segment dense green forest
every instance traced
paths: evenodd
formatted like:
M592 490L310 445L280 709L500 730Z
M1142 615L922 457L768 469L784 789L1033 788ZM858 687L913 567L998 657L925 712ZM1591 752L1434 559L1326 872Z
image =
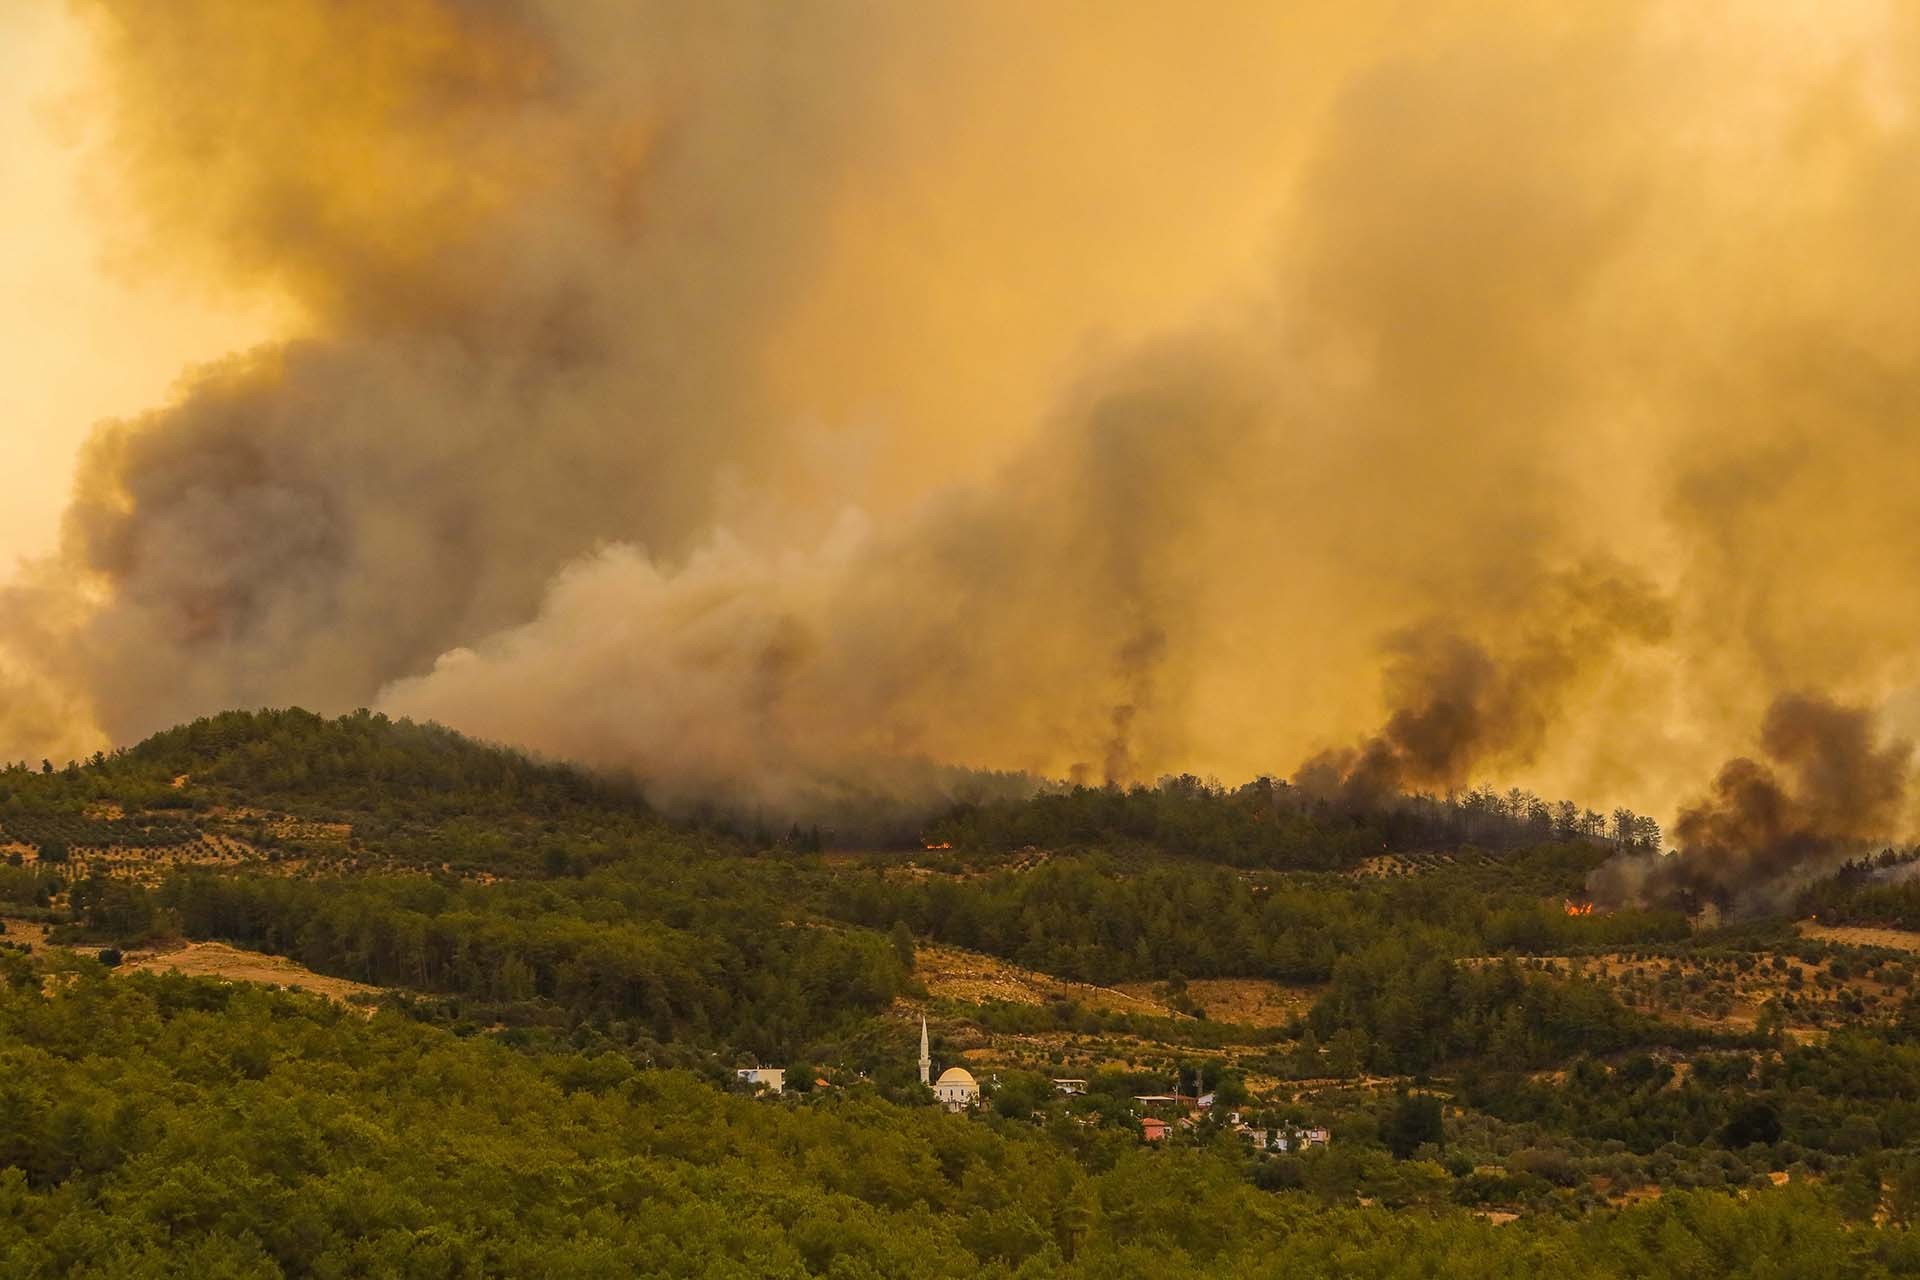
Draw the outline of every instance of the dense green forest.
M23 962L9 962L11 982L0 998L0 1269L12 1276L593 1276L1328 1275L1623 1276L1900 1275L1920 1266L1920 1249L1905 1232L1859 1231L1860 1199L1807 1188L1740 1199L1705 1192L1675 1193L1644 1209L1570 1220L1550 1215L1499 1228L1442 1205L1418 1213L1342 1206L1339 1186L1355 1177L1331 1152L1293 1162L1298 1189L1262 1189L1246 1176L1247 1155L1224 1143L1148 1152L1120 1131L1066 1131L891 1104L858 1091L796 1107L733 1098L684 1073L638 1070L617 1054L525 1053L385 1015L369 1021L313 1000L176 979L111 979L82 965L49 997ZM1418 1199L1420 1178L1375 1179L1374 1190Z
M86 918L117 939L142 938L160 915L176 922L189 936L226 939L293 957L318 970L371 983L472 997L511 1019L516 1005L553 1004L582 1020L664 1041L721 1039L755 1054L781 1053L885 1005L905 986L905 964L889 940L874 932L830 926L789 927L777 876L749 879L724 866L672 861L663 853L643 877L616 868L582 878L480 886L403 877L366 877L342 883L182 874L151 895L135 889L89 895L90 882L75 888ZM107 903L131 903L133 915L115 920Z
M1233 789L1183 774L1153 786L1045 788L1027 796L958 803L928 826L932 841L969 849L1143 846L1233 866L1304 870L1339 870L1384 852L1471 847L1503 849L1579 840L1638 849L1658 849L1662 837L1656 822L1622 808L1607 816L1566 801L1551 803L1521 788L1499 793L1488 786L1445 797L1406 796L1391 804L1363 807L1317 798L1285 782L1266 777Z
M1569 912L1591 872L1619 848L1658 840L1634 814L1611 820L1516 793L1404 798L1367 813L1310 800L1280 783L1055 789L926 814L907 848L844 848L831 830L653 808L639 788L385 717L277 711L215 716L88 762L0 769L0 1055L0 1273L28 1275L1382 1275L1897 1275L1920 1266L1904 1228L1920 1211L1920 1012L1911 957L1805 937L1785 918L1707 929L1673 911ZM131 970L192 940L225 942L379 989L356 1005ZM1920 924L1897 853L1813 883L1799 907L1834 922ZM912 1054L923 1011L941 1064L966 1057L987 1091L977 1114L945 1115L916 1081ZM1148 1145L1137 1098L1186 1088L1231 1100ZM782 1063L793 1088L778 1101L744 1096L734 1067ZM1328 1126L1330 1146L1264 1154L1246 1134ZM955 954L1032 975L1042 992L949 974ZM1086 1078L1085 1094L1057 1093L1061 1074Z
M1584 855L1563 866L1561 847L1549 845L1505 875L1449 872L1407 881L1251 880L1229 868L1162 862L1134 866L1106 854L1067 855L1028 870L906 881L881 874L842 877L831 886L830 908L845 918L875 925L903 919L916 931L1065 975L1089 980L1160 976L1175 970L1194 976L1232 974L1319 981L1330 976L1336 959L1385 938L1420 931L1452 955L1475 955L1493 951L1534 952L1673 940L1687 935L1686 920L1674 913L1630 911L1594 916L1569 916L1552 894L1576 892L1592 862Z

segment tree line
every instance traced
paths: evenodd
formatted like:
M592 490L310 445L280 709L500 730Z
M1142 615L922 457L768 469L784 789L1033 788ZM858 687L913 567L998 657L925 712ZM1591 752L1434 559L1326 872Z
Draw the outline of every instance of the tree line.
M1142 847L1232 866L1300 870L1345 870L1381 853L1476 847L1505 850L1558 841L1584 841L1616 848L1658 850L1663 836L1656 821L1620 807L1605 815L1565 801L1551 803L1524 789L1477 788L1441 796L1399 796L1358 808L1315 798L1285 782L1265 777L1234 788L1182 774L1151 786L1047 787L1030 796L958 803L928 824L927 842L974 850Z

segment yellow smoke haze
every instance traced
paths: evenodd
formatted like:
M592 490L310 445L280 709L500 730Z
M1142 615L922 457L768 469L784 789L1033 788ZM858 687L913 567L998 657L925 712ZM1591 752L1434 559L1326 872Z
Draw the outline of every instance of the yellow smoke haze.
M785 799L920 761L1098 780L1294 772L1315 785L1454 786L1495 773L1560 794L1669 812L1751 737L1777 693L1814 688L1913 727L1920 516L1906 491L1920 454L1910 229L1920 224L1919 44L1907 9L1883 3L1288 5L579 5L561 0L122 3L80 4L104 62L98 166L118 259L215 290L285 298L298 335L210 367L149 415L102 426L87 451L56 562L7 597L1 754L35 753L98 733L116 742L228 704L377 705L652 779L663 794Z

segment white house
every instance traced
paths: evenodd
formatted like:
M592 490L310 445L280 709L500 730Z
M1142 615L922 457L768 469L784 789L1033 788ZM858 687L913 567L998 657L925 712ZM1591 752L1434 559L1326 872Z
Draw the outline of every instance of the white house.
M776 1094L782 1093L784 1089L784 1069L764 1068L745 1068L736 1070L736 1079L754 1088Z
M1269 1149L1283 1152L1292 1151L1304 1151L1314 1146L1324 1147L1330 1145L1330 1131L1323 1127L1314 1127L1295 1131L1291 1135L1276 1133Z
M1053 1085L1058 1093L1069 1096L1084 1095L1087 1091L1088 1082L1084 1079L1066 1078L1052 1080Z

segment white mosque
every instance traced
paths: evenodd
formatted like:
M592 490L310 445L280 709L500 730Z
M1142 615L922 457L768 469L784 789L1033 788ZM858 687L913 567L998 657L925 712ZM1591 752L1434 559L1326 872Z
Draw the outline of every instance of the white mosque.
M949 1110L958 1112L976 1104L980 1093L979 1086L971 1073L959 1066L950 1067L941 1074L937 1081L930 1080L931 1065L927 1024L923 1015L920 1044L919 1067L920 1078L923 1085L931 1084L937 1100Z

